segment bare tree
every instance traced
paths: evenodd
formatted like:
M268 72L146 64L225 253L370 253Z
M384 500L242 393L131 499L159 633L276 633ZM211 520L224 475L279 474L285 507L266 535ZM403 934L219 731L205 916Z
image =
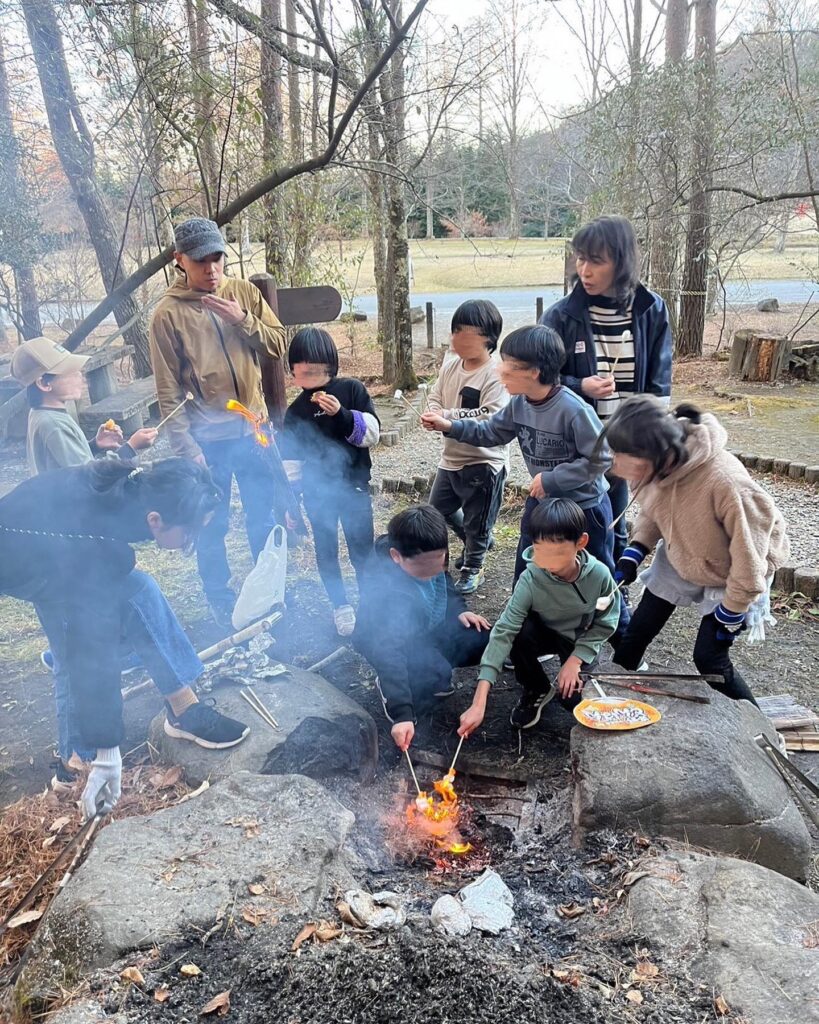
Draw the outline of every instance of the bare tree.
M678 355L702 355L708 274L708 254L710 242L710 187L712 183L712 169L716 107L715 99L716 43L716 0L695 0L695 52L697 91L692 152L692 193L690 201L684 259L679 328L674 348Z
M3 240L3 260L11 266L14 278L14 284L19 306L19 328L24 338L28 339L42 334L37 291L31 259L37 253L37 239L42 232L23 173L19 141L15 130L3 39L0 33L0 178L3 182L5 193L0 224Z
M122 250L116 243L116 231L99 189L96 176L93 141L74 90L66 61L61 32L51 0L23 0L22 5L53 141L94 248L102 279L110 297L123 284ZM128 343L134 346L134 369L141 377L150 373L147 333L143 317L129 292L111 307Z
M284 158L284 127L282 85L282 58L280 52L272 48L267 40L260 39L260 85L263 132L263 173L268 173L282 163ZM276 282L284 282L287 258L286 253L284 190L279 189L269 192L263 199L265 218L264 228L266 268ZM267 34L273 35L278 33L281 22L281 0L261 0L261 21Z

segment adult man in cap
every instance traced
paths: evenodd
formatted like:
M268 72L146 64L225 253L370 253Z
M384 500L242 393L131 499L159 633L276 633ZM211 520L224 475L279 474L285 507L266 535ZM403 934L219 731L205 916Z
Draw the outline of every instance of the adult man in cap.
M285 330L253 284L224 276L225 243L216 223L196 216L176 226L174 260L178 276L156 307L150 322L151 357L162 415L168 415L190 392L193 396L167 424L173 451L207 466L224 497L211 522L200 534L197 549L199 571L211 610L218 623L228 629L235 600L225 548L232 480L235 476L243 505L248 541L255 560L273 524L271 510L274 498L274 478L254 439L251 425L243 418L226 410L226 401L235 398L254 413L267 415L258 355L282 356L285 349Z

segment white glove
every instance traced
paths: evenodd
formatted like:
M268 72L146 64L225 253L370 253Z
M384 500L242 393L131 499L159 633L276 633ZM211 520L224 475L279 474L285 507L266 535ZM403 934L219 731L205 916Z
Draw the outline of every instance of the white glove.
M83 812L86 819L93 817L97 814L99 801L103 802L99 812L109 814L118 801L121 794L122 760L119 747L98 749L81 798Z

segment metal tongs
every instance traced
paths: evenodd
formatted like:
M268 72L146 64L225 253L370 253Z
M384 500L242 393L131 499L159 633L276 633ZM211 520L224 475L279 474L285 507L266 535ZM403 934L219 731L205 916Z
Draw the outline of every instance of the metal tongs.
M754 737L757 745L766 752L769 758L805 812L819 829L819 812L808 801L801 789L797 787L797 782L801 783L815 798L819 799L819 787L802 772L771 743L767 736L760 734Z

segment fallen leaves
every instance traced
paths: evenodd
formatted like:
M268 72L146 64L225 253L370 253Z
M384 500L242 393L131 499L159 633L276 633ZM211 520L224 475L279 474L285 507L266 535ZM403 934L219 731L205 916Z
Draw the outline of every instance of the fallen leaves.
M70 823L72 819L68 816L61 816L54 820L49 828L49 833L57 833Z
M354 913L349 905L346 901L340 900L336 905L336 909L342 921L354 928L359 929L364 928L364 925Z
M315 942L327 942L332 941L342 936L344 932L343 926L324 920L317 922L310 922L304 925L297 935L291 947L291 951L298 952L301 946L307 941L311 939Z
M7 929L13 929L31 923L40 919L43 915L44 910L29 910L15 915L6 925Z
M585 907L572 901L572 903L560 905L557 908L557 914L561 917L568 919L572 919L580 916L585 913L586 909Z
M180 974L185 977L193 977L201 975L201 970L195 963L189 963L187 964L183 964L180 968Z
M552 976L558 981L576 988L580 986L582 979L582 974L577 968L571 967L565 968L553 967L551 971Z
M245 838L255 838L259 836L260 832L260 824L258 820L251 818L234 818L224 822L227 826L244 829L245 834Z
M120 979L123 981L139 985L144 985L144 978L139 969L133 966L131 966L124 969L120 974Z
M154 990L153 997L156 1002L163 1003L170 997L170 989L165 984Z
M724 1017L729 1015L731 1012L729 1005L722 995L717 995L714 1000L714 1008L719 1015Z
M242 908L241 913L242 918L248 923L255 927L272 918L272 912L270 909L256 908L251 905L247 905Z
M227 1014L230 1008L230 994L231 990L225 990L212 998L199 1012L200 1017L215 1014L219 1016L223 1016Z
M643 995L638 989L631 989L626 992L626 999L630 1002L638 1005L643 1003Z
M155 789L160 790L170 789L175 787L183 780L184 774L184 769L178 765L170 768L164 772L157 772L151 775L148 781Z
M261 895L266 892L266 888L263 884L257 883L251 883L247 885L248 892L252 895Z

